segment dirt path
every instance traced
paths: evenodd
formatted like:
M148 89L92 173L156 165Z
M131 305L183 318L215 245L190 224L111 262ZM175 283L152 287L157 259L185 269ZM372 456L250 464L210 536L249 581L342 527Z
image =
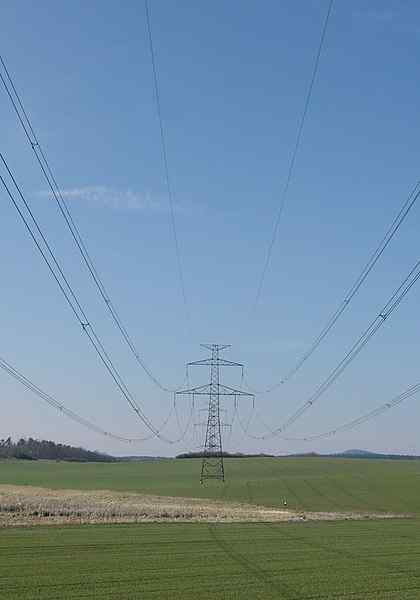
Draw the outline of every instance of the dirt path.
M328 512L299 512L288 510L269 508L253 505L194 498L168 497L109 491L56 490L26 486L0 485L0 527L46 524L85 523L163 522L270 522L316 520L331 520L404 517L408 515L362 513Z

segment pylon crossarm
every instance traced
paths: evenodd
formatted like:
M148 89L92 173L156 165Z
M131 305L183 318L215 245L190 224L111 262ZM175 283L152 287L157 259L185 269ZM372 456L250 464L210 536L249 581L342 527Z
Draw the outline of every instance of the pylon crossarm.
M196 387L183 390L179 390L174 393L179 395L184 394L184 395L193 394L201 394L208 395L210 389L210 385L206 383L206 385Z
M211 364L211 359L202 359L204 360L195 361L187 363L187 368L191 366L210 366Z
M220 359L219 357L218 362L219 366L227 366L238 367L242 368L245 366L241 363L234 362L224 359Z
M187 363L187 367L194 366L211 366L212 362L212 358L207 358L209 359L205 359L191 362ZM218 358L217 362L219 366L225 366L238 367L243 368L243 364L234 362Z
M229 395L242 396L253 397L256 395L255 394L242 391L242 390L237 389L221 384L220 383L219 388L225 391L219 391L220 395Z
M200 346L212 351L217 351L217 353L223 350L231 347L231 345L229 344L222 345L214 344L200 344Z
M214 390L210 390L210 385L201 386L185 390L176 391L175 394L184 395L194 394L195 395L208 395L211 393L216 393L221 396L237 396L254 397L254 394L246 392L220 384L219 383L218 391L214 392Z

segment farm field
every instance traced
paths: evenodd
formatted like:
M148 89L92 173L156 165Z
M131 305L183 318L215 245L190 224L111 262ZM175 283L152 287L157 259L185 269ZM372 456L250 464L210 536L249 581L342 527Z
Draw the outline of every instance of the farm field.
M341 599L416 600L420 597L420 520L282 524L161 524L48 527L3 529L0 536L0 596L6 600L111 599L161 599L198 600L215 599L337 600Z
M220 499L282 508L284 497L290 509L310 511L352 511L409 513L420 514L420 461L388 460L302 458L259 458L255 459L232 459L226 461L227 483L201 486L199 480L199 460L165 460L153 462L119 463L71 463L16 461L0 462L0 484L30 485L55 489L106 490L131 491L157 495Z
M288 508L300 511L349 511L405 513L413 517L402 519L285 523L224 523L220 522L62 525L0 528L0 597L5 600L118 599L240 600L254 599L313 600L418 600L420 596L420 461L359 460L307 458L226 460L227 484L200 486L198 479L200 463L194 460L164 460L156 462L91 464L17 461L0 462L0 484L41 486L56 489L129 491L162 496L178 496L248 503L271 507L283 507L283 498L287 498Z

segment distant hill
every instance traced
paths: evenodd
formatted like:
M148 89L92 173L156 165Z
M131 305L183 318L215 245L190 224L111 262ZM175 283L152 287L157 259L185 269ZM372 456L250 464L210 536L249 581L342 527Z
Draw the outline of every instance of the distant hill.
M357 449L351 449L339 453L323 454L314 452L302 453L287 455L291 457L310 457L333 458L343 458L366 459L377 459L400 460L413 460L420 459L420 456L416 455L392 454L380 453Z
M372 452L363 450L354 450L349 450L339 453L330 456L349 458L372 459L387 459L396 460L403 459L407 460L414 459L419 459L420 456L416 455L411 455L387 453Z
M381 453L374 453L369 451L358 449L350 449L340 453L343 456L350 456L354 457L358 456L363 457L368 457L372 456L381 455Z
M97 452L85 450L85 449L62 444L47 440L38 440L31 438L22 438L15 442L10 437L6 439L0 439L0 458L7 459L37 460L40 459L57 460L83 462L114 462L115 458L111 456Z

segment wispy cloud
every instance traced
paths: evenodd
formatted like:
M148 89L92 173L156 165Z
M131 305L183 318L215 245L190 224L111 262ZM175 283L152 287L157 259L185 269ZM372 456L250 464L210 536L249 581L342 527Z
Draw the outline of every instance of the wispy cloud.
M119 189L101 185L84 186L84 187L60 189L62 196L66 201L84 203L93 207L104 208L121 211L139 211L151 213L159 213L166 214L169 210L168 200L162 197L152 195L150 192L141 192L130 189ZM178 213L189 215L201 211L203 207L196 204L181 202L174 202L174 210ZM39 194L43 197L51 197L51 193L43 191Z

